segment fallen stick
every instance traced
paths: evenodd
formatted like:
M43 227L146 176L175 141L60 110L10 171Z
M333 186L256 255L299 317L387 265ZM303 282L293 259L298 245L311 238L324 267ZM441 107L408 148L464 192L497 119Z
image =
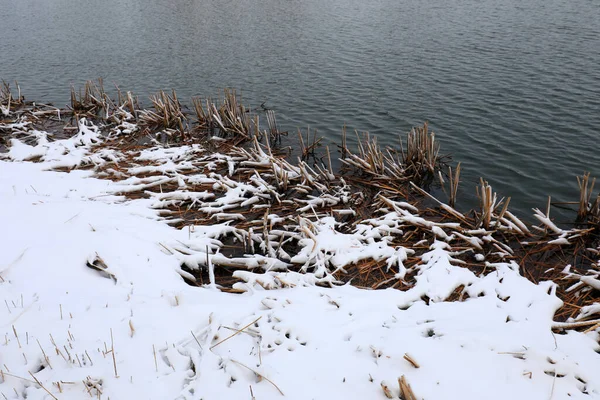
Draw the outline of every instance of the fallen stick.
M217 346L230 339L235 336L239 334L246 329L255 323L263 317L261 316L256 319L235 332L233 334L222 340L210 347L210 350L214 349Z

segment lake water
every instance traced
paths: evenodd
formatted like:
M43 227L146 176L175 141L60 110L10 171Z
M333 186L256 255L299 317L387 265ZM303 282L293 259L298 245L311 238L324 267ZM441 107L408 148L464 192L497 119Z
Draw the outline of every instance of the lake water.
M27 98L64 105L68 102L69 85L103 76L106 85L115 83L144 97L160 89L174 88L187 104L191 96L216 94L223 86L241 89L246 101L256 106L263 102L276 111L281 128L293 131L308 124L331 142L339 143L342 125L377 135L381 143L392 144L412 126L428 120L442 144L442 150L463 163L462 197L473 199L479 176L485 177L500 194L513 196L511 209L521 215L531 215L530 207L543 207L549 194L557 201L577 200L576 175L586 170L600 178L599 134L600 124L600 4L599 0L427 0L169 0L106 0L98 1L65 0L0 0L0 79L18 80Z

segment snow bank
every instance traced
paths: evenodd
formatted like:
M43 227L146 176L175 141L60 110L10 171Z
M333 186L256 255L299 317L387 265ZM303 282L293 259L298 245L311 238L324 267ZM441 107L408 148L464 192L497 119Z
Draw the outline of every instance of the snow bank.
M228 259L219 253L221 236L240 233L226 223L180 230L167 225L156 209L157 203L186 198L211 200L211 192L158 194L149 199L127 200L120 195L129 186L153 183L132 180L116 182L97 179L84 170L67 173L47 171L59 165L78 165L96 143L94 128L82 122L79 134L87 137L45 143L43 134L36 146L13 142L9 155L12 161L0 161L0 301L0 393L9 399L79 399L84 398L177 399L385 399L384 386L393 398L399 395L398 379L404 376L418 399L600 399L600 358L597 332L556 334L552 330L554 313L561 305L552 282L534 284L519 275L516 264L488 264L485 274L477 275L455 262L444 240L448 238L443 229L456 227L427 222L408 207L366 221L350 233L341 233L333 217L301 221L300 250L290 261L306 265L306 274L288 271L286 263L262 256L248 257L248 265L263 265L266 272L236 271L243 294L222 293L213 286L191 287L182 280L182 263L211 266ZM397 219L431 228L438 238L421 258L414 286L408 290L366 291L348 285L325 288L315 285L320 282L332 282L330 272L366 258L381 257L403 277L406 272L403 262L412 249L390 246L386 237L400 230ZM175 175L188 160L189 151L153 149L139 155L159 163L158 172ZM232 181L229 201L241 202L245 191L258 196L268 193L269 187ZM460 286L464 287L464 301L444 301ZM43 159L41 163L20 162L33 154ZM213 206L225 210L228 202L220 201ZM230 158L224 160L232 170L236 163ZM60 157L51 149L66 149Z

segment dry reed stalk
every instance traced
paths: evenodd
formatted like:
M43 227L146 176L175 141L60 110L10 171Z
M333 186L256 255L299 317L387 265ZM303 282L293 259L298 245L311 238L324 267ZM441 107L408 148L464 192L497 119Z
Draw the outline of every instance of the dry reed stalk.
M492 188L487 182L480 178L480 186L476 187L477 192L477 196L479 199L481 214L478 225L483 225L484 229L489 229L493 208L495 202L495 198L492 194Z
M492 191L492 187L482 178L480 178L480 185L476 187L477 196L479 200L480 212L480 216L478 220L478 225L483 226L486 230L492 227L491 221L494 216L499 220L494 223L494 226L498 226L501 219L504 218L505 214L507 215L508 205L510 202L510 198L505 199L503 198L498 201L497 197L497 193ZM500 207L500 212L496 215L496 210Z
M84 380L81 381L91 399L93 396L91 392L91 386Z
M14 325L12 325L13 332L15 337L17 340L19 348L20 349L22 348L18 335L16 329Z
M235 90L226 88L224 91L225 93L223 104L219 110L221 118L225 122L226 129L246 137L249 137L251 132L250 123L250 119L245 107L239 101Z
M407 353L405 353L403 357L406 361L407 361L415 368L420 368L420 365Z
M90 362L90 364L93 366L94 365L92 360L91 359L91 358L88 353L86 349L85 352L85 354Z
M594 326L598 324L600 324L600 319L595 319L597 320L582 321L572 322L556 322L552 324L552 329L570 329L584 327Z
M30 375L40 387L50 395L53 399L58 400L58 398L52 394L49 390L45 388L41 382L29 371L28 371Z
M208 130L211 134L215 127L215 123L213 120L213 115L211 111L212 107L211 106L212 102L211 99L204 99L205 105L200 98L195 97L191 99L196 114L196 118L197 122L201 128Z
M115 358L114 342L112 328L110 329L111 341L111 351L113 363L115 378L117 378L119 377L117 372L116 357Z
M201 350L203 350L203 346L200 343L193 331L190 331L194 339L198 345ZM154 344L153 347L154 349Z
M256 319L243 327L231 335L222 340L210 347L210 351L216 347L226 341L239 334L262 318L262 316L261 316Z
M170 95L162 90L156 94L149 96L151 102L152 102L154 111L150 110L140 110L139 117L140 124L151 127L177 130L183 136L185 135L184 122L188 120L184 114L180 103L174 90Z
M158 372L157 358L156 353L155 345L153 343L153 352L155 368L155 371Z
M588 215L591 215L594 219L597 224L600 224L600 193L599 193L596 198L595 200L590 207Z
M11 95L10 84L3 80L2 79L2 83L0 86L0 101L4 102L8 100Z
M407 144L406 153L403 152L403 164L408 168L412 170L415 176L420 177L427 173L434 173L439 163L439 145L435 138L435 134L429 131L427 122L421 127L415 127L407 134Z
M275 116L275 114L273 110L269 108L266 112L267 123L268 125L270 136L276 139L279 137L279 130Z
M342 136L341 151L342 153L341 158L344 159L346 158L347 143L346 138L346 126L344 123L342 130Z
M461 163L458 163L453 175L452 167L449 167L449 186L450 184L449 193L449 207L455 207L457 196L458 191L460 174L461 170Z
M317 129L313 130L313 136L311 141L310 134L310 127L308 127L306 133L306 139L302 137L302 133L299 128L297 132L299 138L301 149L301 156L302 160L307 159L310 155L314 155L316 149L320 144L322 137L317 139Z
M140 108L137 97L134 98L134 97L130 91L129 90L126 94L126 98L124 102L120 104L122 104L128 108L132 116L137 119L137 114L136 110Z
M130 337L133 337L135 333L135 328L134 328L132 320L130 318L129 323L130 333Z
M268 382L275 387L282 396L285 396L282 390L271 380L262 374L242 363L233 359L229 359L233 362L249 370L255 374L255 375L261 379L265 379Z
M24 98L21 94L21 89L19 84L18 81L15 80L15 85L17 89L17 96L16 101L20 104L22 104L24 99Z
M590 332L594 331L599 328L600 328L600 320L598 323L592 326L584 331L584 334L586 334Z
M70 91L70 95L71 109L75 111L79 110L82 107L79 101L78 102L77 94L74 87L75 86L71 86Z
M523 223L520 219L510 212L511 211L506 210L504 214L507 220L510 220L516 229L518 233L523 234L521 235L527 236L531 234L525 223Z
M388 384L384 381L383 380L380 384L380 385L385 396L389 399L395 398L391 391Z
M307 153L306 148L306 144L305 146L304 140L301 132L299 128L298 131L297 131L301 147L302 156L304 157ZM309 127L308 129L310 129Z
M3 80L0 86L0 116L8 116L11 110L11 106L17 105L17 106L25 104L21 95L20 87L16 81L15 82L18 92L16 99L13 95L11 91L10 86L7 82Z
M253 136L259 135L259 120L257 115L253 116L251 110L246 108L241 102L241 96L238 96L235 90L226 88L224 91L224 97L221 104L216 104L210 98L203 101L199 98L193 98L192 101L198 124L201 129L212 135L218 129L221 137L228 137L238 143L248 140ZM267 115L272 135L278 130L273 112L272 113Z
M46 362L50 368L51 369L53 369L52 365L50 363L49 359L41 345L38 339L36 339L37 343L41 350L43 355Z
M596 180L594 177L590 183L590 172L584 172L583 176L577 176L578 185L580 193L579 206L577 216L578 220L585 220L585 219L591 211L590 202Z
M498 213L497 218L498 220L502 220L506 214L507 210L508 212L508 207L510 203L511 197L509 197L501 203L503 203L502 206L500 213Z
M109 115L110 110L115 108L115 105L105 91L102 78L99 78L97 84L92 81L86 81L83 88L76 92L75 87L71 85L70 98L71 103L70 108L73 113L96 114L103 112L103 118L107 119Z
M358 152L354 153L346 147L342 151L347 155L340 161L344 164L373 177L377 178L377 181L370 181L372 185L378 186L382 184L397 186L401 183L405 182L411 177L406 175L406 172L399 159L395 157L392 150L388 148L383 152L377 143L376 138L372 138L368 133L363 134L363 140L357 134L358 142Z
M443 203L411 181L410 183L411 187L421 194L423 196L428 197L436 202L440 205L441 209L450 214L467 225L467 226L472 227L472 223L462 214L453 208Z
M122 92L119 86L117 85L115 85L115 87L117 91L117 100L118 104L124 104L124 98L122 94Z
M403 400L417 400L417 398L412 389L410 385L406 380L405 376L403 374L398 380L400 391L400 398Z

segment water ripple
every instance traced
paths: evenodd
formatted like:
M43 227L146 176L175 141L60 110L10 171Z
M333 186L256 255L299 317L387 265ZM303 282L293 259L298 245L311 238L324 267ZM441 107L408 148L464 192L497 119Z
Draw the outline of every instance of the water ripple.
M147 0L87 2L72 0L0 0L0 55L0 79L19 80L28 98L64 104L68 101L68 87L99 76L144 96L163 88L176 88L181 98L199 95L217 95L222 87L241 88L245 99L255 105L265 102L277 111L280 124L291 132L309 125L333 143L339 143L342 126L377 134L382 144L396 145L397 135L428 119L443 143L443 149L463 163L463 197L474 199L474 185L482 175L503 194L513 196L512 205L522 214L530 214L529 208L543 204L548 194L565 201L576 197L575 174L588 170L600 177L597 142L600 125L600 34L597 3L560 0L504 1L478 0L454 1L380 0L367 2L356 0L278 0L221 2L216 0Z

